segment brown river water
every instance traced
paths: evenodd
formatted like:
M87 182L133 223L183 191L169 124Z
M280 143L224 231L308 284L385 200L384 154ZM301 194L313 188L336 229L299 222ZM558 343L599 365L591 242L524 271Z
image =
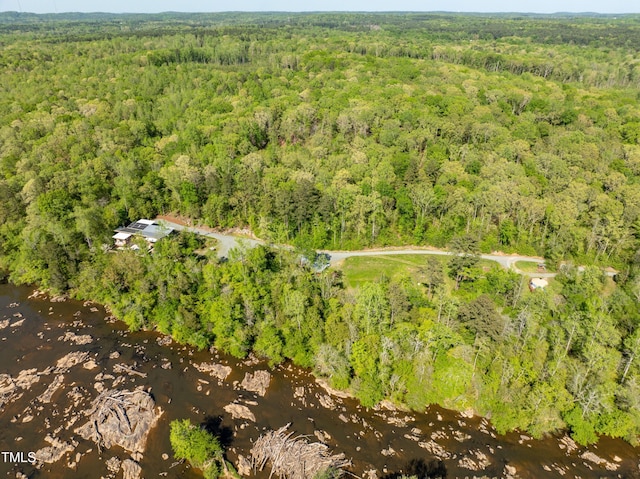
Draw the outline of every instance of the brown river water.
M354 399L337 397L324 390L308 371L289 365L283 365L271 370L266 363L257 360L239 361L230 357L175 344L161 345L163 337L153 332L129 332L122 322L104 320L108 316L102 307L73 301L54 303L45 298L28 299L33 289L0 284L0 373L17 377L21 371L36 368L40 378L17 399L0 409L0 451L28 454L50 445L44 440L48 434L66 442L77 441L75 449L54 463L33 466L27 462L16 463L0 455L0 477L15 477L20 471L30 478L78 478L123 477L108 471L105 462L114 456L124 460L130 455L118 446L99 451L95 444L80 437L72 430L87 421L83 416L67 430L69 415L87 409L98 393L96 382L110 389L114 380L123 377L117 388L131 390L140 385L150 392L163 413L149 435L143 457L139 459L143 477L192 478L203 477L183 463L175 463L169 443L169 423L175 419L189 418L194 423L207 423L218 432L227 449L227 458L235 464L239 455L248 456L253 442L266 431L292 423L289 430L315 441L321 436L334 453L342 453L353 462L346 477L385 477L417 467L427 471L446 473L447 478L497 477L544 478L625 478L639 471L640 451L621 440L603 438L595 447L571 449L572 444L561 435L535 440L516 432L498 436L487 420L433 407L423 413L364 409ZM47 404L37 400L59 374L45 372L65 355L75 351L87 352L96 365L92 370L77 364L64 372L64 381ZM265 396L242 390L239 385L246 373L267 369L273 376ZM214 363L231 366L232 372L222 381L196 369L193 364ZM233 402L247 406L256 417L256 422L233 418L222 408ZM91 335L92 342L77 344L64 335L69 332L78 335ZM268 467L249 476L267 479L270 471ZM74 409L70 393L75 390L80 402ZM131 374L121 372L120 364L137 373ZM372 470L378 471L376 475L364 474Z

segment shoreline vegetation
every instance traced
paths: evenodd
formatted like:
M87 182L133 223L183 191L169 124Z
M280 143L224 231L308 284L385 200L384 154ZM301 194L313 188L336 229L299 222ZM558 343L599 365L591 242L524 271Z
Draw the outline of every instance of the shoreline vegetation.
M607 434L637 444L640 437L640 149L639 68L633 56L640 46L639 16L558 17L394 14L259 14L128 16L35 16L0 13L0 85L0 268L7 280L102 303L133 329L155 329L200 348L213 347L241 358L252 352L278 364L285 360L311 369L336 389L349 389L368 408L386 399L420 410L431 403L458 410L472 409L491 419L498 431L521 429L536 437L567 428L578 443L588 444ZM245 228L272 243L294 245L292 252L261 246L233 250L224 262L198 236L184 232L157 242L154 249L107 251L113 229L144 217L151 218L170 211L213 228ZM339 269L316 273L298 260L320 249L347 250L410 244L447 248L459 254L443 261L425 257L410 268L349 288ZM528 292L515 272L478 263L478 253L498 250L543 257L556 278L544 291ZM600 269L610 265L620 271L613 283ZM573 267L557 268L564 261L587 265L582 272Z
M358 399L363 405L370 407L381 405L386 408L411 410L412 409L423 409L430 404L434 403L463 413L490 418L498 432L502 433L516 429L520 429L538 438L547 433L556 433L562 431L566 426L559 422L555 429L545 430L526 429L517 423L513 423L505 427L497 421L494 411L478 410L478 403L474 403L467 397L465 402L451 402L443 393L441 402L427 400L420 406L413 405L400 395L388 396L378 383L379 390L365 389L364 390L352 363L354 356L348 357L336 347L332 345L341 340L346 341L346 337L341 338L333 335L338 331L329 332L329 328L339 325L346 329L346 322L325 324L324 338L333 342L321 344L315 357L310 356L310 352L301 351L298 357L293 356L291 347L284 342L291 341L291 336L285 335L277 328L273 328L267 332L265 340L262 330L253 338L253 347L249 346L249 340L242 346L236 338L239 330L230 331L233 337L223 337L219 332L217 336L204 334L202 330L192 331L176 322L168 329L164 329L151 312L153 308L147 310L151 317L145 319L145 313L140 311L137 317L131 315L127 317L128 321L121 316L120 310L121 306L130 311L132 306L142 311L139 305L128 304L130 299L120 304L105 303L107 312L122 320L132 329L143 329L157 330L165 334L169 334L180 343L187 343L200 348L206 348L210 345L239 358L244 358L250 353L254 353L259 356L270 360L270 364L274 365L286 360L290 360L295 364L307 368L311 368L318 379L317 382L328 391L340 397L350 396ZM324 290L324 294L334 298L344 291L340 271L328 271L319 276L308 269L300 266L294 253L275 250L270 250L266 247L260 246L254 257L264 261L266 256L270 256L272 261L277 261L282 265L285 261L290 269L287 273L297 276L305 275L307 281L314 282L316 288L327 288L326 282L330 283L328 287L331 291ZM451 341L452 330L450 325L460 320L460 316L452 319L452 311L444 311L445 308L451 308L451 304L457 301L453 285L453 278L443 275L439 278L443 282L437 292L441 296L436 298L436 291L432 294L431 313L431 320L421 326L435 329L435 331L429 331L430 336L438 332L446 334L445 341ZM503 289L501 296L490 296L502 300L501 304L506 305L505 301L508 296L516 294L517 290L522 288L516 284L521 282L522 278L513 273L496 266L489 273L489 280L485 277L472 280L464 287L459 297L466 298L476 296L478 287L491 288L496 286L496 280L492 275L513 280L511 284L511 289ZM565 271L568 277L562 274L559 281L572 283L584 280L583 275L591 274L592 287L599 285L605 289L605 278L597 268L589 268L586 272L580 273L575 269ZM550 292L539 292L529 295L524 307L528 309L536 305L544 307L552 300L557 301L560 296ZM244 251L234 251L234 254L239 254L240 259L232 257L230 261L220 261L216 259L210 266L218 268L234 263L236 267L242 264L242 269L249 267L251 248ZM378 291L378 300L383 302L389 309L392 305L384 302L385 296L389 296L390 288L399 287L398 283L383 278L379 283L368 283L367 290L377 284L385 288ZM590 430L587 425L588 437L576 437L575 430L567 428L577 442L581 444L589 444L597 441L595 428ZM477 307L481 303L490 310L500 308L485 294L468 304ZM411 333L413 341L420 341L422 336L417 328L411 328L409 322L397 326ZM410 289L413 294L426 293L422 289L413 285L413 281L408 281L405 277L400 279L403 287ZM446 373L450 376L440 379L441 387L450 385L450 381L456 372L452 368ZM194 256L193 251L185 250L182 257L177 257L171 260L174 263L180 263L189 257ZM386 365L378 363L379 359L374 357L374 370L379 374L383 371L382 367L390 368L389 361ZM414 394L429 394L428 388L436 386L419 383L417 386L422 390L412 392ZM200 246L196 235L182 234L193 242L191 247L195 249ZM351 302L370 297L364 297L362 291L356 291L356 298L349 298ZM463 339L458 335L459 345L449 345L445 352L449 354L455 346L461 347ZM91 299L78 294L80 290L70 290L77 298L94 301L95 297ZM65 295L57 295L51 297L52 301L64 301L69 297ZM423 366L420 362L424 360L425 355L420 355L412 366L416 367ZM153 255L144 255L149 261L155 262L158 252ZM245 274L255 273L261 268L254 264L253 270L246 270ZM287 318L289 324L282 326L288 327L285 331L290 334L292 318ZM405 304L406 309L405 314L412 310L412 314L416 314L410 304ZM367 369L362 369L367 379L373 380L375 376L367 374ZM437 273L436 276L446 271L442 263L436 262L442 271ZM623 438L635 444L635 440L631 435ZM367 394L373 393L378 395L373 401ZM473 383L469 381L462 387L473 387ZM409 393L405 385L405 389L400 391L401 395ZM443 331L438 331L438 324L444 325ZM376 335L369 333L366 338L369 340ZM135 323L128 322L135 318L141 322ZM217 316L213 319L218 323L222 318ZM177 242L175 238L165 240L168 242ZM406 360L398 366L407 367ZM458 391L465 395L465 390L459 387ZM514 312L509 307L500 310ZM482 319L482 314L478 314L474 319ZM299 316L298 320L304 323L304 318ZM366 354L374 354L372 350L367 350ZM140 258L139 253L130 257ZM333 301L332 307L336 306L337 301ZM477 276L481 274L480 270L475 272ZM405 300L409 298L408 293L406 292ZM305 330L305 334L309 335L312 333ZM118 254L126 254L132 252L121 252ZM202 261L211 261L210 257ZM327 357L323 355L334 355L334 357ZM277 257L283 254L287 255L284 257ZM342 330L343 334L347 335L346 331ZM460 308L460 301L456 306ZM539 310L536 314L543 314ZM39 292L40 295L48 293ZM432 340L438 339L432 336ZM405 381L409 378L401 378ZM269 271L271 267L264 270ZM168 280L172 277L170 273ZM235 326L239 329L237 322ZM243 279L237 278L240 282ZM260 278L255 278L260 282ZM316 294L321 292L316 290ZM387 327L391 324L387 323ZM461 362L457 364L465 364Z

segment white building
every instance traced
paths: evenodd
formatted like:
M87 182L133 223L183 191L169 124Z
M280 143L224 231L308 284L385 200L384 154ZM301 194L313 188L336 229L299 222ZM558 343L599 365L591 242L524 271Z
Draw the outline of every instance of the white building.
M122 227L115 230L115 234L111 237L114 239L116 247L124 247L128 245L133 236L141 236L151 245L155 243L159 240L167 236L173 232L173 228L167 227L158 223L153 220L141 219L126 227Z

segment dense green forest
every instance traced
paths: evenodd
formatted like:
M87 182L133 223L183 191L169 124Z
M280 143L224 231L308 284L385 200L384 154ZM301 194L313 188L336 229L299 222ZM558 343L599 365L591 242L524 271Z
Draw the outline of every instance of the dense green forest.
M14 282L31 283L103 302L133 328L154 328L202 348L212 345L241 358L252 351L276 364L289 359L329 378L334 387L349 388L369 407L386 397L418 409L433 403L488 415L500 431L518 427L537 435L567 427L582 444L595 441L600 433L638 442L640 435L640 59L640 18L415 14L35 15L9 13L0 15L0 274ZM447 264L426 260L419 285L408 276L345 287L340 271L313 272L298 263L296 253L261 247L234 251L224 263L212 254L203 255L199 238L184 234L159 242L154 251L106 251L115 227L162 213L176 213L216 228L247 227L261 238L298 247L341 249L410 244L446 247L465 253ZM550 265L565 262L588 265L584 271L568 266L548 290L528 295L516 273L479 267L475 253L494 250L545 255ZM616 283L602 276L602 265L619 269Z

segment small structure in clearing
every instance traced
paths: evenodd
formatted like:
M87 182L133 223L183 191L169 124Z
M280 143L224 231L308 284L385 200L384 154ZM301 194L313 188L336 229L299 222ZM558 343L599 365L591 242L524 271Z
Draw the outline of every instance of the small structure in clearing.
M531 278L529 285L529 289L532 291L539 289L543 289L549 285L547 284L549 284L547 280L543 278Z
M307 256L301 256L299 261L301 266L309 267L313 272L317 274L322 272L326 269L330 267L330 255L326 253L315 253L315 258L312 262Z
M122 248L127 246L131 240L132 237L137 236L143 237L147 242L151 246L159 240L167 236L172 233L175 229L159 224L153 220L141 219L125 227L117 228L114 235L111 237L114 239L116 247Z

